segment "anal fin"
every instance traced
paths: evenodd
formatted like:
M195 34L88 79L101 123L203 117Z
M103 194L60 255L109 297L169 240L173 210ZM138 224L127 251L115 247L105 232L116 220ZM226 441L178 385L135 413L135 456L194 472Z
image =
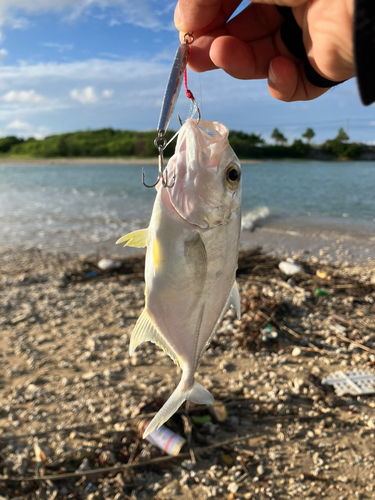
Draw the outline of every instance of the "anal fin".
M146 309L144 309L136 324L131 336L130 344L129 349L130 356L134 353L135 349L143 342L149 341L157 345L164 350L169 357L173 360L175 364L179 365L178 356L173 349L159 332L153 322L148 313Z
M124 247L125 246L128 246L138 248L143 248L147 246L147 242L148 228L144 229L140 230L134 231L124 236L118 240L117 239L116 244L125 243Z
M232 305L236 312L237 318L240 319L241 315L241 308L240 297L238 289L237 281L234 281L231 291L223 309L217 321L211 334L203 348L200 355L201 357L210 343L225 314Z

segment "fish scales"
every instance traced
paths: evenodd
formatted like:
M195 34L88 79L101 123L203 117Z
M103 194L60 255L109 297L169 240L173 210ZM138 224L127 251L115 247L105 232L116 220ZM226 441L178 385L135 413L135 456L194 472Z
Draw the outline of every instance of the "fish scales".
M150 341L160 346L182 369L182 377L176 389L145 430L144 437L158 428L173 415L185 400L203 404L210 404L214 402L212 395L193 378L201 358L226 311L232 305L240 317L240 302L235 276L236 271L241 220L241 169L239 161L228 142L228 130L221 123L189 119L180 129L175 152L168 164L168 175L175 175L175 184L170 188L164 188L158 183L156 197L149 227L129 234L117 241L128 246L147 247L145 270L145 307L133 331L130 344L130 355L143 341Z

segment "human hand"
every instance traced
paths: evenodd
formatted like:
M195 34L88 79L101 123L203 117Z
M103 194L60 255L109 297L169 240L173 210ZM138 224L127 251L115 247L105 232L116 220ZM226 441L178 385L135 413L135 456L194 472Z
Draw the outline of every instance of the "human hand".
M259 79L268 78L268 86L272 96L282 101L308 100L316 98L328 90L314 85L307 79L302 61L291 54L281 39L280 30L285 20L278 10L276 5L292 8L293 15L302 32L304 45L309 63L318 74L331 81L342 81L355 76L353 48L353 28L354 0L255 0L234 18L229 19L240 4L242 0L179 0L175 12L175 24L182 38L185 33L193 31L194 39L189 58L189 67L198 72L221 68L233 77L240 79Z

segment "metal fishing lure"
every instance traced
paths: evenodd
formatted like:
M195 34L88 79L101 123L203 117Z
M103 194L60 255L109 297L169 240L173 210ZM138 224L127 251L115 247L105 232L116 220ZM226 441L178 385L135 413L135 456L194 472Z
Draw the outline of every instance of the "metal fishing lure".
M163 151L166 146L166 142L165 135L180 92L182 81L182 77L186 68L190 49L189 45L193 42L193 35L189 33L184 35L184 42L178 48L173 63L163 99L157 130L157 136L154 142L155 146L158 150L158 177L156 182L151 185L145 184L145 174L143 168L142 179L143 185L148 188L155 187L157 183L161 180L163 187L173 187L174 182L168 186L168 175L167 170L163 170L164 166L163 161Z

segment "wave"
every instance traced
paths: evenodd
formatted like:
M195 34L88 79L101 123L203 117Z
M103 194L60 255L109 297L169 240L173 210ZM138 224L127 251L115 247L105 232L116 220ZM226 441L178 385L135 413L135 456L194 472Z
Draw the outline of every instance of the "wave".
M261 206L247 212L242 215L241 228L243 230L253 230L259 222L264 220L268 218L271 214L271 212L267 206Z

